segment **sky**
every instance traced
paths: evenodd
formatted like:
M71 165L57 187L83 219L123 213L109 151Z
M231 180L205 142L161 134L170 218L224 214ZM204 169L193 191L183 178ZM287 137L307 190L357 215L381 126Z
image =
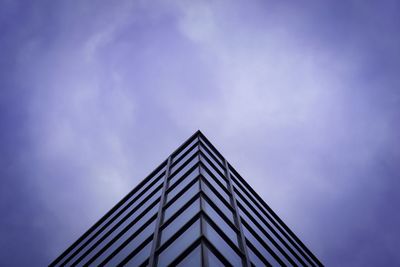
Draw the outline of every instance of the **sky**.
M243 0L231 1L127 0L107 1L103 0L35 1L0 0L0 266L44 266L51 262L157 166L188 137L200 129L235 168L326 266L400 266L399 244L400 230L400 34L400 5L398 1L297 1Z

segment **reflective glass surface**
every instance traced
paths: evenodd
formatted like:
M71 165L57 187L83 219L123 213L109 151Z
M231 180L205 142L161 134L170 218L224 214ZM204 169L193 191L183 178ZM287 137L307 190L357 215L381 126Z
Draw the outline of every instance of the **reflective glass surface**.
M172 262L177 256L183 252L185 248L186 248L200 236L200 223L198 219L196 222L195 222L182 234L171 244L167 247L159 254L158 261L158 266L166 266Z
M240 257L232 248L216 231L208 222L205 222L206 230L206 235L208 239L218 250L233 266L241 266L242 262L241 258Z
M180 267L201 267L201 246L199 245L176 266ZM211 266L213 266L212 264Z
M224 232L231 240L231 241L237 245L238 245L238 240L236 232L232 229L230 225L222 218L220 214L218 214L216 210L206 201L203 202L204 206L203 205L204 209L209 216Z
M135 249L146 239L152 234L153 234L155 227L155 220L154 220L147 226L131 240L129 242L110 262L110 264L115 264L120 260L124 259L127 255ZM113 244L103 253L93 262L93 265L97 265L107 258L110 254L124 243L132 235L126 234L124 236L119 239L118 240L118 241Z
M200 199L198 199L195 201L181 213L180 213L178 217L176 218L163 229L161 235L161 244L162 244L167 240L174 234L187 222L197 214L200 210Z
M197 193L199 192L199 182L195 182L189 189L173 202L172 201L171 205L166 208L164 215L164 221L166 221L180 208L192 197Z
M178 183L175 183L173 188L168 192L167 197L167 202L173 198L175 196L186 186L194 179L198 177L199 173L199 168L195 168L188 176L182 178L184 179L176 182Z

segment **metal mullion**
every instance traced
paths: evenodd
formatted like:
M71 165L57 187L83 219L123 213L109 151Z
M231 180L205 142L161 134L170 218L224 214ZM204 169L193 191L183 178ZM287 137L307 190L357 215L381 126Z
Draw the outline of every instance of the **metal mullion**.
M217 189L215 189L213 185L202 176L203 180L202 178L203 181L214 194L228 209L229 210L232 212L234 211L234 209L231 205L221 194ZM231 195L229 192L228 196L230 197Z
M270 219L277 228L289 241L292 245L296 247L309 263L312 265L323 266L322 264L316 257L305 245L290 229L277 215L272 209L250 186L239 174L229 163L229 166L237 178L246 188L253 196L253 198L257 199L262 205L266 209L259 208L268 217L273 216L274 220ZM303 251L308 255L306 256L303 255ZM282 228L286 231L283 231L279 228ZM272 215L269 216L267 212L268 212ZM299 245L301 249L299 249L297 245ZM313 263L309 257L314 261ZM295 241L293 243L292 239Z
M197 220L201 219L202 212L200 211L199 211L193 216L180 228L168 239L161 245L156 249L156 253L157 255L161 253L165 249L175 241L186 231L195 223L197 222Z
M209 241L207 237L204 236L202 240L202 247L206 247L209 250L226 266L232 266L232 265L212 243L212 242Z
M198 168L199 163L197 163L194 165L177 180L175 182L173 185L169 185L169 187L166 192L167 195L173 190L182 182L193 172L194 172L196 168Z
M239 232L239 231L235 223L232 222L221 210L210 198L208 195L204 194L203 196L205 200L215 211L232 229L233 230L237 233Z
M201 166L204 170L211 178L212 180L213 178L213 182L214 180L228 196L230 196L230 192L219 180L209 169L207 166L201 163ZM229 182L227 180L223 179L225 182Z
M132 221L127 225L111 240L101 249L93 256L90 258L86 264L88 264L94 261L114 243L122 236L135 224L145 215L156 205L156 201L155 201L148 207ZM88 255L100 244L110 235L115 232L122 223L131 215L128 215L116 225L105 233L103 236L72 264L73 266L81 261ZM156 214L155 214L147 220L144 224L131 235L131 239L127 238L130 240L137 236L143 230L153 221Z
M224 240L226 244L234 250L241 259L244 255L244 254L237 246L227 235L213 220L206 212L202 212L202 215L209 226L213 228L216 233L220 236L222 240Z
M119 209L122 205L126 203L130 197L134 194L147 183L150 179L156 175L158 171L163 168L166 163L164 161L155 169L141 182L135 187L122 199L114 206L91 227L58 257L48 266L55 266L61 261L67 257L73 250L75 255L83 248L82 244L78 249L79 244L81 243L89 236L104 222L112 216L115 211ZM65 259L64 262L60 265L65 264Z
M162 193L160 199L159 212L158 210L157 218L153 239L152 247L149 260L149 265L150 267L154 267L156 265L155 252L158 246L160 238L159 235L159 229L163 219L163 208L166 197L166 192L168 184L168 181L170 173L170 168L172 157L173 156L169 156L167 164L166 169L165 179L163 185Z
M120 217L122 213L123 213L137 201L137 199L147 192L151 186L158 181L158 179L161 179L161 175L157 178L149 185L138 195L122 208L118 213L114 215L110 214L111 219L108 221L99 229L75 251L67 258L63 262L61 265L63 265L69 262L83 250L96 238L100 235L116 220ZM141 204L145 202L155 194L161 187L159 186L152 191L145 199L141 201ZM74 262L80 262L92 249L89 248L89 250L85 252ZM124 220L126 220L127 216L125 216L121 221L117 223L118 227ZM130 214L136 211L139 204L133 208L133 210L128 214ZM97 246L92 245L91 248ZM121 207L124 203L121 203ZM116 227L114 225L113 229ZM158 169L156 173L159 171Z
M200 155L203 156L212 169L214 169L214 171L218 173L222 178L225 178L223 173L221 173L221 172L215 165L208 157L203 151L199 150Z
M246 228L262 246L282 265L286 265L285 264L282 260L269 245L265 243L265 241L256 233L254 229L252 229L248 223L247 224L246 220L243 220L243 224ZM267 237L283 256L293 265L297 265L294 262L287 254L276 242L276 241L269 236L270 237Z
M190 181L185 187L181 189L181 191L176 194L173 198L168 201L164 203L163 207L166 209L172 205L175 202L184 194L189 190L190 190L193 185L197 182L195 178L194 180Z
M281 247L269 233L262 226L246 209L244 209L243 205L239 202L238 204L239 208L243 211L251 222L273 243L283 255L287 258L290 256L285 252L284 254L281 250ZM268 227L269 229L272 233L285 247L301 264L305 266L306 264L300 256L289 246L288 242L287 242L278 234L276 232L273 228ZM249 225L245 218L240 218L245 221L247 225ZM253 233L254 236L259 235ZM287 260L292 261L292 258ZM295 263L291 263L294 264L295 266Z
M240 237L239 242L240 247L245 257L245 265L246 267L250 267L251 266L247 248L244 234L237 204L235 193L233 187L232 180L230 176L230 169L228 163L226 159L224 159L225 168L226 176L228 180L228 184L231 198L231 203L234 210L234 216L237 229L238 227Z
M197 201L201 194L202 193L198 192L193 197L192 196L188 202L187 202L173 214L172 214L170 218L162 223L160 227L160 231L164 230L169 225L183 212L188 208L195 202Z
M242 200L253 212L258 218L258 219L262 221L265 226L265 227L259 226L261 230L267 231L265 230L266 226L285 246L286 247L288 246L287 242L283 240L281 236L271 225L271 224L266 221L264 217L261 216L259 211L255 209L253 205L236 189L235 188L235 192L240 196ZM277 229L300 254L308 262L313 266L315 266L315 262L314 264L297 245L284 231L282 231L275 221L268 218ZM249 213L246 208L244 208L243 204L239 202L239 204L241 208L246 214L253 223L256 222L256 218ZM297 252L292 254L297 255Z
M209 263L207 253L203 246L201 246L201 260L202 266L208 267L209 265ZM200 176L199 183L200 192L203 193L202 182L202 168L200 167L201 161L201 157L200 142L198 142L199 147L199 151L198 158L200 163L199 166L199 172ZM200 236L202 237L206 235L206 228L203 216L201 216L200 219ZM200 211L201 213L204 212L204 200L202 196L200 196Z

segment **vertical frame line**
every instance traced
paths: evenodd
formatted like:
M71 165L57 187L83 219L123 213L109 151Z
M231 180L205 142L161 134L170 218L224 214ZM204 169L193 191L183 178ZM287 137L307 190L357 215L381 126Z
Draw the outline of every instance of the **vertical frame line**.
M172 155L168 157L168 159L166 169L165 179L163 183L162 193L160 199L159 208L156 221L155 231L154 231L152 247L149 260L149 266L152 267L156 266L156 250L158 247L160 240L160 227L163 220L163 208L165 203L166 195L166 191L168 186L168 182L170 173L170 168L172 159Z
M245 258L245 265L246 267L250 267L251 265L250 260L248 255L248 251L244 234L242 227L242 225L236 200L236 196L233 187L232 178L231 180L229 165L226 159L224 159L224 162L226 177L228 180L229 186L229 190L231 194L231 205L233 206L235 223L239 231L240 238L239 239L239 244L244 254Z

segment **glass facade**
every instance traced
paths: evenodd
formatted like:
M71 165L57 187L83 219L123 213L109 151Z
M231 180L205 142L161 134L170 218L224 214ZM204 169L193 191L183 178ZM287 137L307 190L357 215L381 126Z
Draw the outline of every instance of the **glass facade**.
M192 136L135 188L52 263L49 266L236 266L323 266L320 262L246 182L199 130Z

